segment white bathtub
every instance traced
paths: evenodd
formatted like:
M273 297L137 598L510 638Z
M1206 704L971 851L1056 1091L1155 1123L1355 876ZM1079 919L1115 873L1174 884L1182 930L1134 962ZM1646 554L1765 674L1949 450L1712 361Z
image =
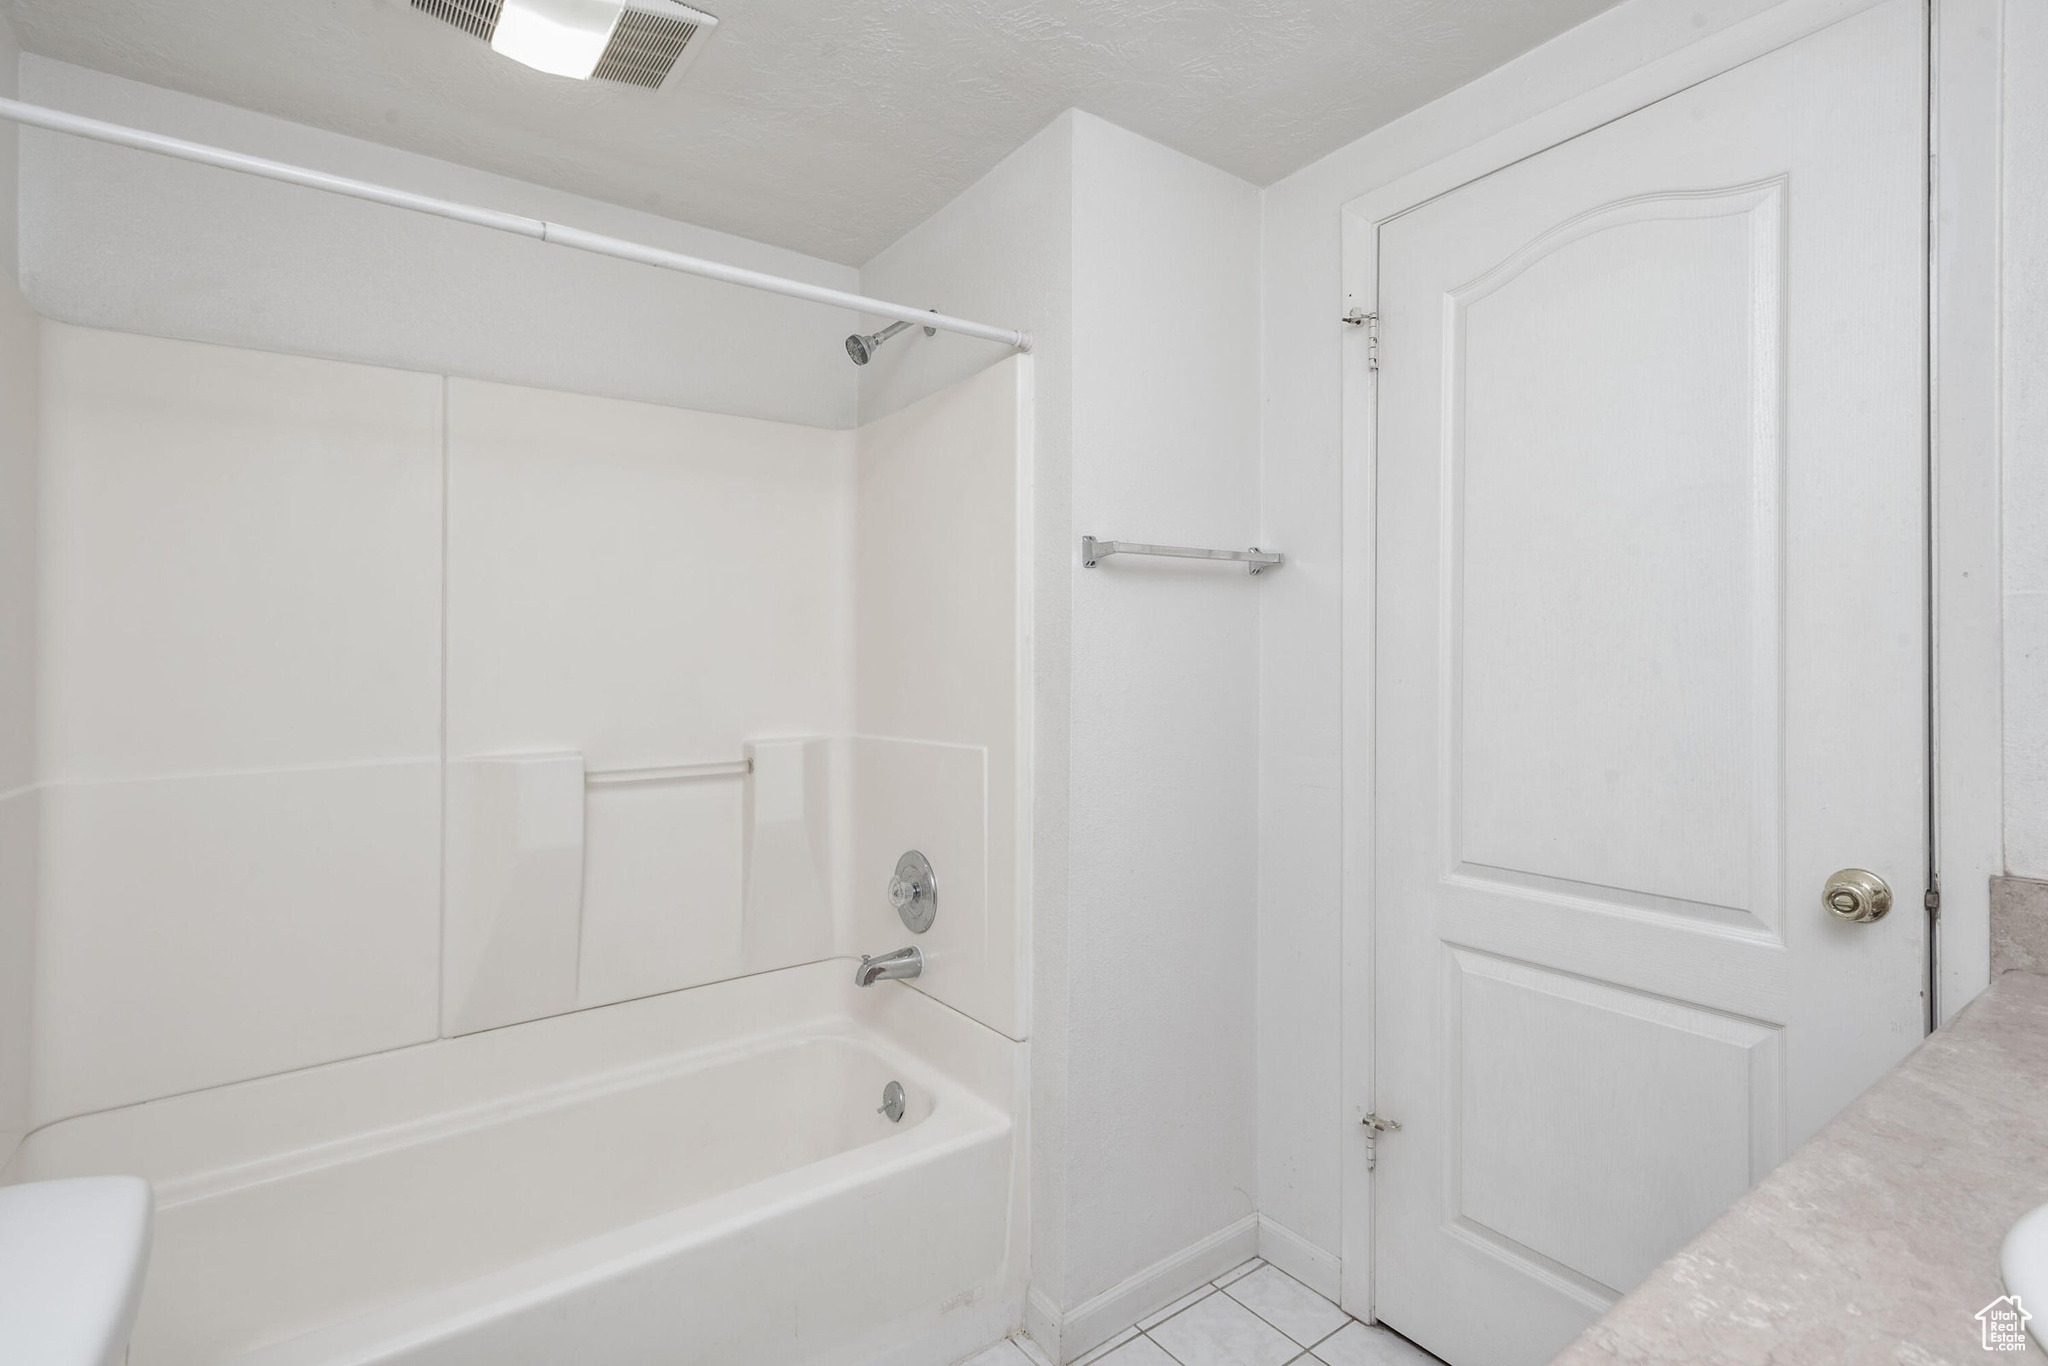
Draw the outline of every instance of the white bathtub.
M29 1137L8 1174L16 1180L116 1171L146 1175L158 1188L158 1233L130 1366L511 1366L943 1362L1008 1331L1021 1293L1013 1107L1021 1075L1019 1046L899 984L853 988L847 963L832 961L61 1122ZM901 1081L909 1102L900 1123L876 1113L887 1081Z

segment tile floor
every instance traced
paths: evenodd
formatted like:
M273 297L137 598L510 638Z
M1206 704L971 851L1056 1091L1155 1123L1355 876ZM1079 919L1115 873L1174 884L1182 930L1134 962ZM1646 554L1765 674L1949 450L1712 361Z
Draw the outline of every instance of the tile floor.
M1079 1360L1074 1366L1442 1366L1438 1359L1393 1332L1354 1321L1333 1303L1256 1257L1144 1320ZM1043 1366L1037 1353L1012 1340L984 1350L960 1366Z

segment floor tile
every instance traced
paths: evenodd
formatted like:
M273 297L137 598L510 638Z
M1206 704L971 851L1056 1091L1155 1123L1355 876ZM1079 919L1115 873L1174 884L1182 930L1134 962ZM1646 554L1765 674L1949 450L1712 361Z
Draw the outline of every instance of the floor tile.
M1005 1340L989 1347L962 1362L958 1366L1031 1366L1031 1359L1013 1342Z
M1297 1344L1226 1294L1213 1294L1154 1328L1148 1334L1182 1366L1283 1366L1299 1353Z
M1225 1292L1304 1347L1313 1345L1343 1326L1349 1317L1340 1308L1276 1268L1268 1265L1226 1287Z
M1354 1322L1316 1346L1315 1358L1327 1366L1443 1366L1439 1359L1398 1335L1383 1328Z
M1100 1346L1096 1347L1076 1361L1072 1366L1090 1366L1113 1350L1136 1336L1139 1330L1134 1326L1117 1334Z
M1148 1337L1140 1335L1129 1340L1101 1359L1100 1366L1178 1366L1174 1359Z
M1214 1292L1214 1286L1204 1284L1167 1307L1140 1321L1137 1326L1142 1330L1148 1330L1152 1327L1181 1312Z
M1267 1264L1262 1259L1254 1257L1235 1267L1216 1278L1212 1283L1221 1288L1237 1280L1258 1270Z
M1019 1334L1009 1340L1013 1346L1017 1347L1033 1366L1055 1366L1048 1356L1028 1334Z

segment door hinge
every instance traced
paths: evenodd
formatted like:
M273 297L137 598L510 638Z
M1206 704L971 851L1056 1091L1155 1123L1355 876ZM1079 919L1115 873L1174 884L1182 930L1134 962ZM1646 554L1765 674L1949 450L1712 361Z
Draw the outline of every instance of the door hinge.
M1369 1172L1375 1170L1377 1157L1377 1143L1383 1134L1400 1131L1401 1126L1398 1121L1384 1118L1374 1113L1369 1113L1360 1121L1367 1132L1368 1151L1367 1156L1367 1168Z
M1924 893L1923 904L1926 911L1931 918L1938 919L1941 907L1941 894L1938 888L1930 887Z
M1349 325L1365 328L1367 338L1367 371L1377 372L1379 368L1379 316L1375 313L1368 313L1359 307L1354 307L1340 320Z

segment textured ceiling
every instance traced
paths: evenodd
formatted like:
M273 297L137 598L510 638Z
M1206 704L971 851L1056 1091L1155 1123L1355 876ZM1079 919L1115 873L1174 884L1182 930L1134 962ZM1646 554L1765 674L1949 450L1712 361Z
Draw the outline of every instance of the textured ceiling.
M545 77L498 57L485 45L397 0L0 0L25 49L50 57L859 265L950 199L1062 111L1075 105L1263 185L1592 16L1614 0L1249 0L1233 5L1181 0L696 0L722 20L697 61L660 91Z

